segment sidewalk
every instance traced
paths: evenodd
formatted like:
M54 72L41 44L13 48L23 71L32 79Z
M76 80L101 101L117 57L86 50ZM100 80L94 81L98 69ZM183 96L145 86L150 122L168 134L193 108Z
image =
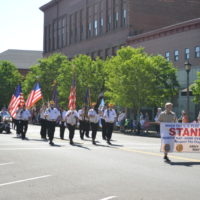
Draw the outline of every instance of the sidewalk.
M148 137L155 137L160 138L160 134L156 134L158 133L155 131L149 130L148 133L145 131L141 130L141 132L139 133L132 131L134 132L129 131L123 132L119 130L114 130L113 132L115 133L127 135L137 136Z

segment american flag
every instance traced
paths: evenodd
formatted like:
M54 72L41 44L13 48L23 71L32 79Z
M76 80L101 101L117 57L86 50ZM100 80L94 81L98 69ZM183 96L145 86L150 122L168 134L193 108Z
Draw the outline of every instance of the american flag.
M31 107L43 97L42 94L41 89L39 83L36 83L33 88L31 92L28 97L27 101L26 102L26 107L30 109Z
M72 83L71 89L70 90L69 101L68 108L74 110L76 109L76 83L75 78L73 78Z
M16 117L16 113L18 106L23 106L25 103L23 94L21 89L21 85L19 84L16 89L14 94L13 95L9 104L8 108L10 115L14 118Z

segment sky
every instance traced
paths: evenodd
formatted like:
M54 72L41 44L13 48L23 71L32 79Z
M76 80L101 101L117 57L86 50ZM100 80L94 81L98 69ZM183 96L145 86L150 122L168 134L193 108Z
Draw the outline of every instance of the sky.
M32 50L43 50L43 12L38 8L47 3L51 0L0 0L0 27L1 25L0 32L0 53L9 49Z

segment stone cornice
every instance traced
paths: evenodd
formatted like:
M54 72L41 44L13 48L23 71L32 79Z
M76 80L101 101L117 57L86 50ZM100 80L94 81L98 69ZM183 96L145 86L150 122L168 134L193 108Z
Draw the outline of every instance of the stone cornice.
M133 44L134 44L150 40L155 39L161 38L167 36L175 34L182 32L184 32L195 29L199 29L200 27L200 18L196 18L198 19L195 19L187 21L180 23L165 27L148 32L134 36L132 36L128 37L127 42L128 45Z

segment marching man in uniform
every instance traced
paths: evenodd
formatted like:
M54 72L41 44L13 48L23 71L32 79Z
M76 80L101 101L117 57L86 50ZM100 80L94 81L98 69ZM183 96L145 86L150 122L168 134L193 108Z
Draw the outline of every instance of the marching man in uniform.
M88 112L89 120L91 125L92 135L92 142L95 146L96 144L96 142L95 141L98 128L99 118L98 112L95 110L96 103L93 102L91 106L91 108Z
M24 104L23 107L23 108L21 112L21 129L22 139L24 140L26 138L26 134L28 127L28 121L30 120L31 116L31 114L29 110L27 109L26 108Z
M63 109L65 108L61 108L60 113L61 114L60 119L60 137L63 141L64 137L65 129L66 125L65 118L67 111Z
M47 124L47 120L45 114L47 108L47 104L44 104L40 110L40 121L41 127L40 134L42 139L47 140L47 126L48 128Z
M116 112L113 108L113 104L110 103L108 106L108 107L104 112L104 117L106 124L106 131L107 143L110 144L112 143L110 141L112 137L113 127L114 129L114 124L116 120L117 117Z
M78 115L77 111L73 109L69 109L66 114L65 117L66 123L67 121L67 125L69 132L69 137L71 146L72 145L74 144L73 140L75 131L75 129L78 119Z
M53 146L54 144L53 142L55 130L56 124L56 122L60 116L60 113L58 109L54 107L56 106L55 105L54 101L50 101L50 107L46 109L45 114L46 120L47 118L48 130L48 136L50 141L49 144Z
M21 132L22 132L21 119L22 106L19 105L16 111L15 124L16 122L16 133L17 137L20 137L20 134L22 137Z
M80 137L83 141L84 137L84 130L85 122L84 118L85 112L85 106L83 106L82 109L78 110L78 116L80 125L79 126L80 133Z

